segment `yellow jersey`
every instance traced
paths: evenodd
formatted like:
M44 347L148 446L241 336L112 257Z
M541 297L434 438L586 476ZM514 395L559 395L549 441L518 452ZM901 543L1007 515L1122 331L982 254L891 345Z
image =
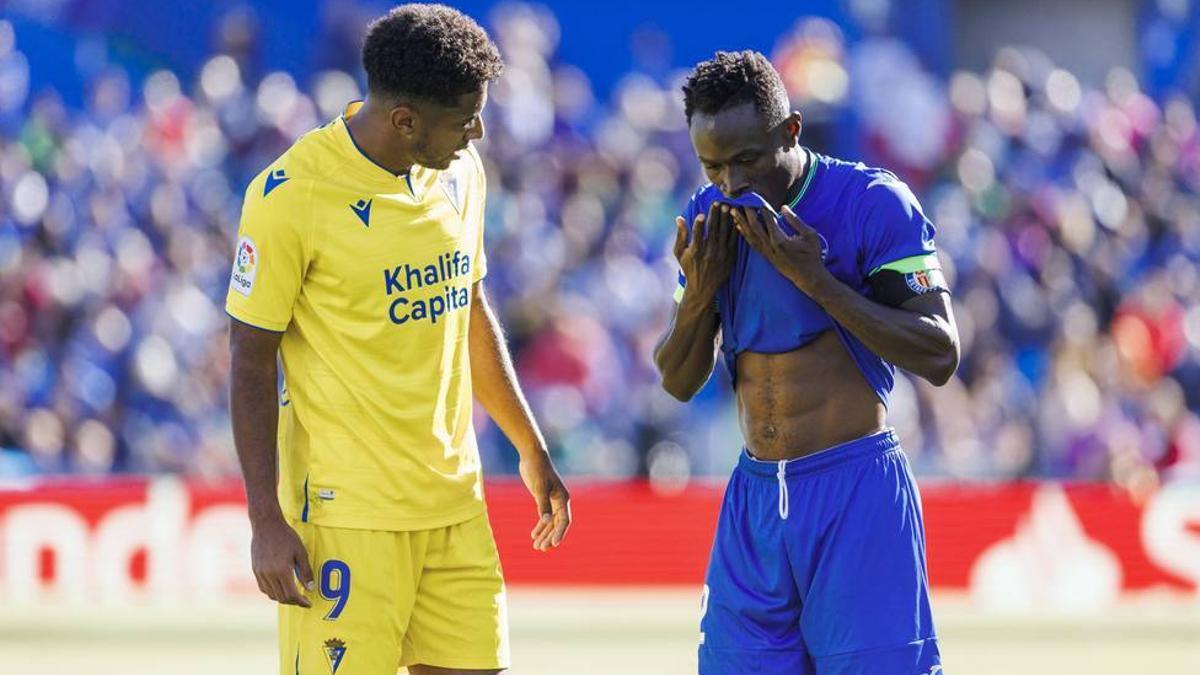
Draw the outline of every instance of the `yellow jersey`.
M251 182L246 191L225 310L236 320L259 328L283 333L280 350L283 374L278 433L280 503L287 517L324 526L379 530L416 530L444 527L484 513L479 456L473 426L468 330L473 284L486 275L486 261L482 241L486 182L480 157L470 146L444 172L416 166L400 177L372 161L357 146L345 122L358 109L353 103L343 116L305 135Z

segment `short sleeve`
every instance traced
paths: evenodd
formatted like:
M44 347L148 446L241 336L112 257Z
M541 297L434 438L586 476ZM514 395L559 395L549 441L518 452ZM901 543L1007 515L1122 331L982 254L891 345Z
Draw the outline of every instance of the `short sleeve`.
M864 277L874 275L887 265L909 258L922 258L936 262L935 227L925 216L915 196L905 184L889 172L879 171L867 186L858 206L858 224L861 235L860 269Z
M245 195L226 301L226 312L241 322L263 329L282 332L290 324L294 306L311 258L311 244L309 240L311 217L306 203L308 186L304 183L287 177L283 170L276 169L265 172L250 185Z

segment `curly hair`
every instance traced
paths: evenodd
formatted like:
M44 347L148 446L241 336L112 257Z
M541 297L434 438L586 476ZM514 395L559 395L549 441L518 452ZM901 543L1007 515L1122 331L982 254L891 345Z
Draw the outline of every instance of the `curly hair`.
M471 18L455 9L439 4L404 4L369 24L362 51L362 60L367 76L368 91L392 97L409 97L448 106L453 105L461 95L480 90L484 84L497 78L504 67L498 49L481 26Z
M753 103L757 111L765 117L768 125L773 127L787 117L790 105L787 93L779 74L763 54L750 50L736 52L717 51L712 59L697 64L683 85L685 115L689 125L695 112L711 116L724 109L746 103Z

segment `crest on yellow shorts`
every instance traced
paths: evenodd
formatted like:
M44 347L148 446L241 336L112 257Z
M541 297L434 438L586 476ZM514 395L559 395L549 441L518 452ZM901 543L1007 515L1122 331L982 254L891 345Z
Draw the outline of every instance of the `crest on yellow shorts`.
M324 646L324 652L332 674L336 675L341 662L345 654L346 650L345 642L337 638L332 638L325 641Z

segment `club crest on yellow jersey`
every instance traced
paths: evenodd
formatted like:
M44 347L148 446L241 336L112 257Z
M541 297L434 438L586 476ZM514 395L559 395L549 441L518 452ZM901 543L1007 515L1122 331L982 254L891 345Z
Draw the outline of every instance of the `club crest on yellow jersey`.
M461 214L462 210L462 206L460 186L458 176L452 171L447 170L442 172L439 178L439 182L456 211Z

